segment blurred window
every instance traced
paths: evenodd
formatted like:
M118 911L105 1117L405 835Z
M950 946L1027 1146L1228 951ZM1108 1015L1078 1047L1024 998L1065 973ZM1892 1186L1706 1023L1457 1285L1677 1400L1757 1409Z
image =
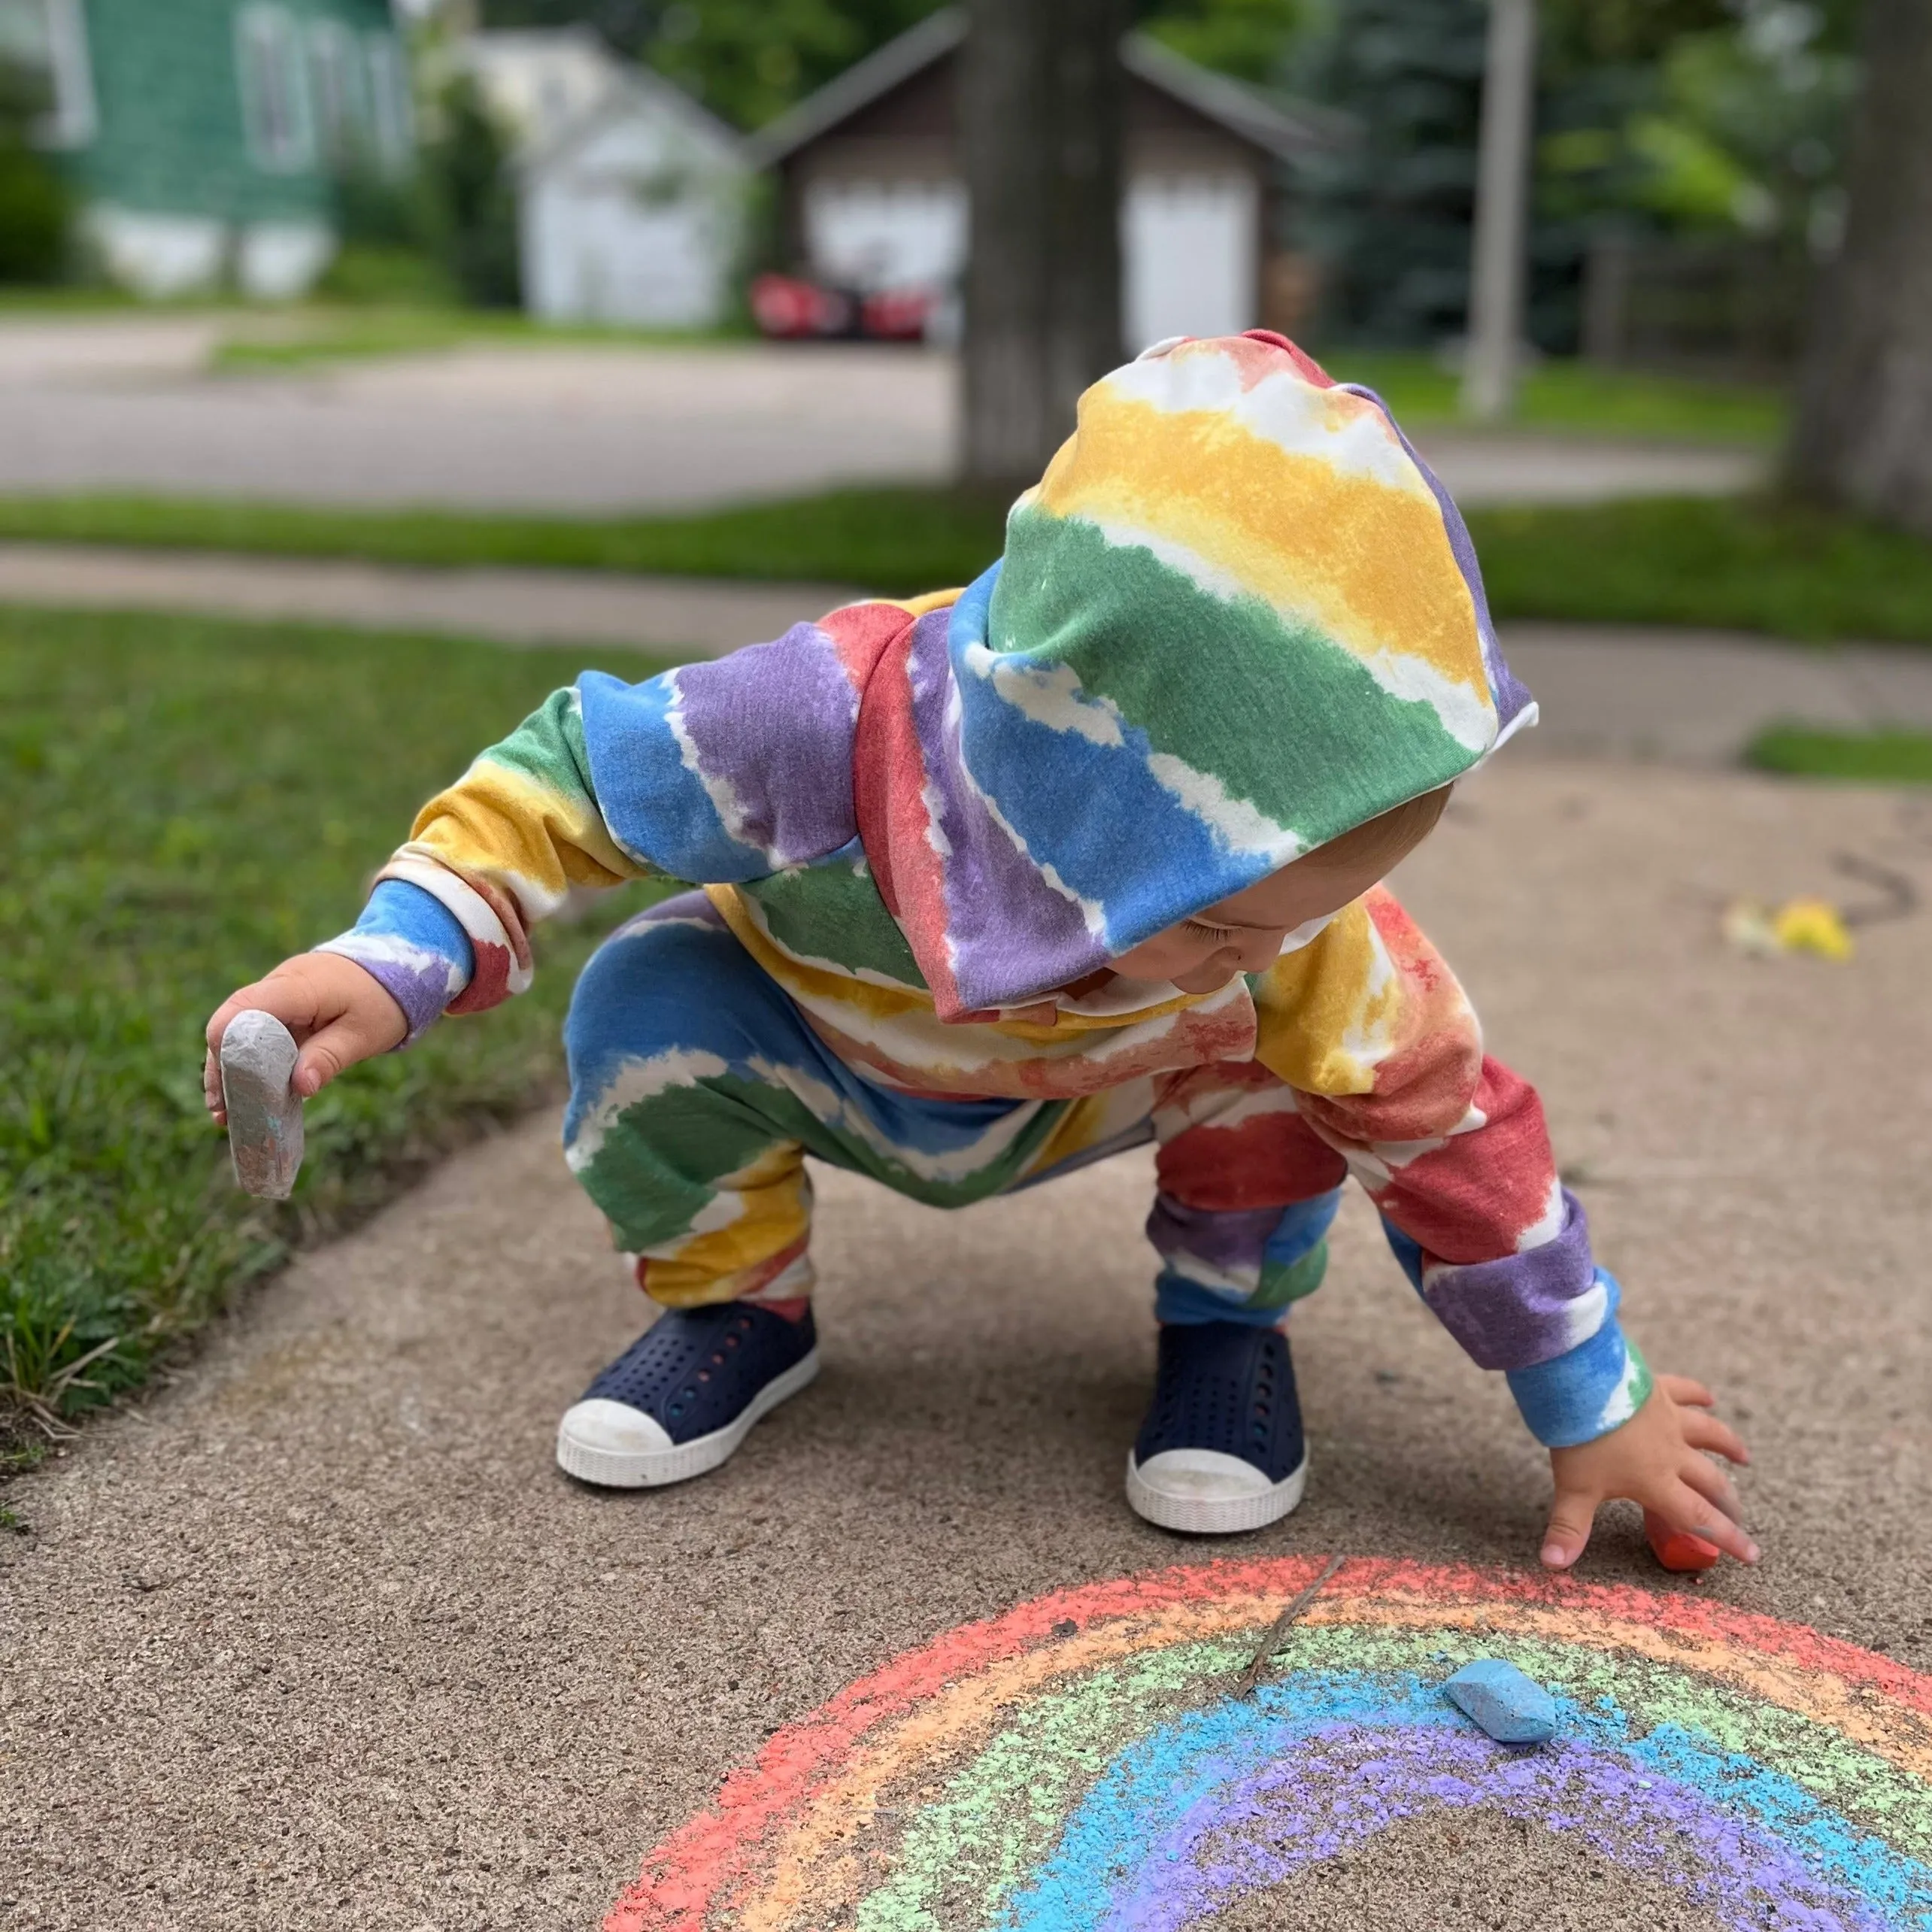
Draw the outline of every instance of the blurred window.
M236 21L238 69L244 124L250 148L259 165L279 171L299 171L314 165L315 138L302 37L294 19L280 7L257 6L244 9Z
M35 141L48 147L73 147L86 145L96 132L97 117L82 0L0 0L0 106L24 110L30 116Z
M375 148L381 163L391 172L402 172L409 164L414 147L414 105L408 68L399 44L393 35L378 32L366 37L365 45Z
M372 138L367 75L352 32L340 21L313 22L308 30L308 56L317 136L323 156L335 167L344 168L364 158Z

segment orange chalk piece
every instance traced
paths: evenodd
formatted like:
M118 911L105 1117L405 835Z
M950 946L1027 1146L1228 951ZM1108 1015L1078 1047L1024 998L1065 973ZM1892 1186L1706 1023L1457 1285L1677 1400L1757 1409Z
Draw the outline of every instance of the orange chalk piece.
M1711 1569L1721 1560L1722 1552L1712 1544L1693 1534L1675 1530L1660 1517L1646 1510L1644 1515L1645 1531L1654 1557L1664 1570L1676 1573L1696 1573Z

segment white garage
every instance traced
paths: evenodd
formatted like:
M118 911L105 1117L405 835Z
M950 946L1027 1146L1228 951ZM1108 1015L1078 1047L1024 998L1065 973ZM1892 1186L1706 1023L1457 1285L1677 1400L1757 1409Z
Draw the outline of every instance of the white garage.
M525 306L544 320L669 327L706 327L723 320L731 305L743 234L749 171L740 138L670 83L643 70L632 70L624 82L521 164L520 216Z
M1294 117L1253 90L1203 69L1142 34L1130 34L1121 46L1127 77L1125 193L1122 206L1123 334L1130 349L1174 335L1215 335L1292 319L1264 313L1263 290L1288 162L1333 142L1333 130ZM812 278L860 293L921 290L945 296L956 290L967 258L969 208L954 149L957 54L966 29L963 11L951 8L933 15L827 85L751 141L752 159L778 172L787 244L795 264Z

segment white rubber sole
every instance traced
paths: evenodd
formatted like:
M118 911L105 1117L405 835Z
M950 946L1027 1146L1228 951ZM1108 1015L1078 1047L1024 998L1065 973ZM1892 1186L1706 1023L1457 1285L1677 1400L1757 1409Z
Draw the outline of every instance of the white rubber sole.
M1263 1528L1291 1513L1302 1500L1308 1470L1307 1457L1282 1482L1269 1485L1263 1473L1236 1457L1207 1451L1177 1450L1154 1456L1143 1469L1130 1451L1125 1485L1129 1505L1144 1519L1168 1530L1198 1535L1227 1535Z
M613 1447L608 1415L624 1406L608 1402L582 1402L566 1412L559 1426L556 1460L566 1473L581 1481L605 1488L635 1488L661 1486L693 1479L720 1466L737 1450L753 1426L781 1403L808 1386L819 1372L820 1355L817 1348L761 1390L740 1416L728 1426L681 1445ZM650 1434L664 1435L660 1426L639 1412L627 1411L637 1421L629 1433L641 1444Z

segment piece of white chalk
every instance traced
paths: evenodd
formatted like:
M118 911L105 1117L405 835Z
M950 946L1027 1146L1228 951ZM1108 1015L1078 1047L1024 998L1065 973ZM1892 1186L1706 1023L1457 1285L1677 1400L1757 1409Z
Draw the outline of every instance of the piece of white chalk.
M289 1030L271 1014L253 1009L236 1015L223 1033L220 1068L233 1167L238 1185L251 1195L268 1199L287 1199L293 1189L304 1153L303 1103L290 1087L298 1049Z
M1547 1742L1554 1733L1557 1715L1554 1700L1545 1689L1506 1660L1485 1658L1468 1663L1448 1679L1443 1687L1448 1697L1494 1739L1509 1745L1534 1745Z

